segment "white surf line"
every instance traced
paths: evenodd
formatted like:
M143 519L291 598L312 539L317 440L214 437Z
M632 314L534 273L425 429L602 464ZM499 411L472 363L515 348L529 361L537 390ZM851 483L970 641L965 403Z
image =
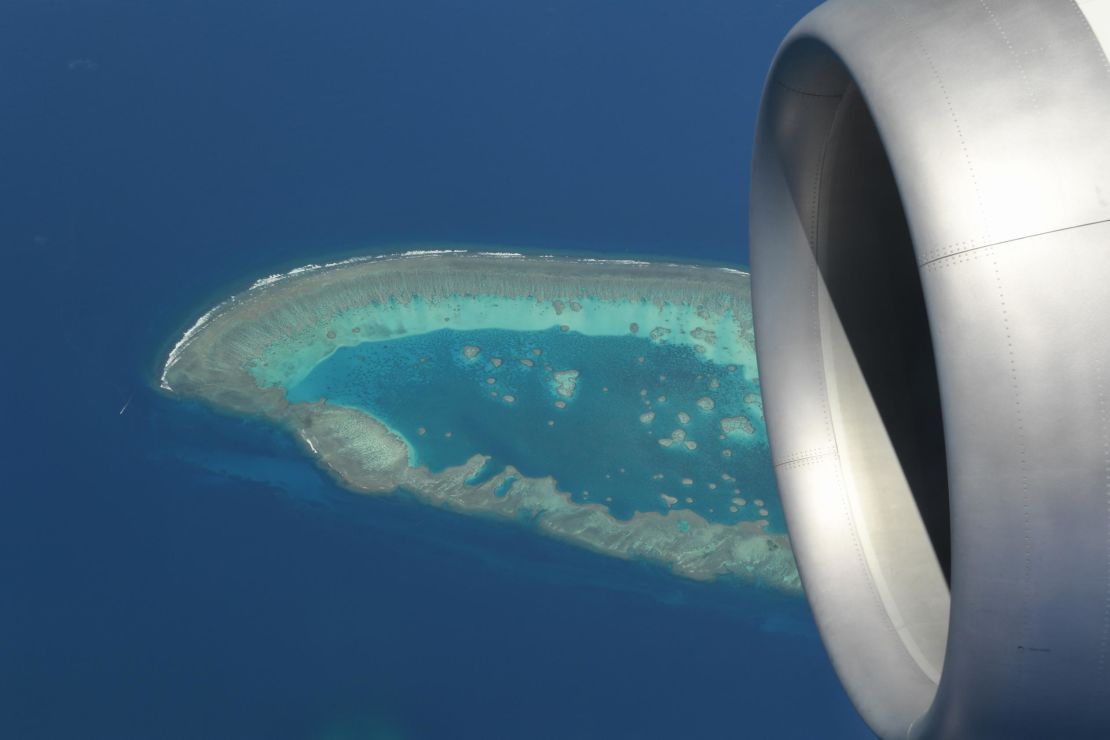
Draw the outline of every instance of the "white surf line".
M311 440L306 434L302 432L301 436L303 440L308 446L314 454L319 455L317 448L315 446Z
M231 298L220 303L201 316L184 334L169 353L160 380L160 387L165 390L172 391L172 387L168 383L167 376L169 369L175 364L184 348L189 344L199 331L211 318L211 317L235 298Z
M471 254L477 256L558 261L563 260L580 263L625 265L630 266L648 266L659 265L684 268L697 266L678 263L660 263L630 259L614 259L581 257L577 258L554 255L539 255L531 256L518 252L478 251L474 252L464 249L444 249L440 250L411 250L399 253L358 256L324 264L310 263L293 269L285 273L275 273L255 281L247 291L251 291L271 285L290 277L322 269L328 269L366 261L386 260L420 256L460 254ZM211 309L201 317L180 339L169 354L160 379L160 388L169 391L173 390L167 380L167 372L177 360L181 352L213 315L228 303L236 301L234 295ZM727 267L710 267L706 268L741 275L750 276L749 272Z

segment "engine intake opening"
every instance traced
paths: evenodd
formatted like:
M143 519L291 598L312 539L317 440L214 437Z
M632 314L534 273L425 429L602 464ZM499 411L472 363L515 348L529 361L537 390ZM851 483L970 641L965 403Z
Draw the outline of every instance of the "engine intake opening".
M855 84L849 84L831 131L825 153L816 238L813 245L819 270L906 478L946 580L951 579L949 493L940 394L926 308L911 236L895 177L872 117Z

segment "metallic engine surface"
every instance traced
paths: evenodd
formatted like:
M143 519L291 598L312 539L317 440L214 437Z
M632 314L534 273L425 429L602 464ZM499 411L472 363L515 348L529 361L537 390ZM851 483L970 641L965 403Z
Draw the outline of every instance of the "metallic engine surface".
M877 734L887 738L1110 737L1110 65L1098 39L1110 34L1070 0L830 0L802 20L785 39L772 65L761 107L752 177L751 252L758 357L773 458L803 582L834 665L854 703Z

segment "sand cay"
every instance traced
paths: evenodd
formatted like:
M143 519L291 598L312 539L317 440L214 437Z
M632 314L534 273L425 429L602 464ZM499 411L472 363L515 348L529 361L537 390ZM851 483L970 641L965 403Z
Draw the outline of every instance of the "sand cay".
M747 274L733 270L675 265L449 252L403 254L312 266L264 279L206 313L176 344L165 362L160 387L174 395L199 399L229 413L261 416L286 428L342 486L361 493L383 494L403 489L425 503L465 513L493 516L608 555L651 561L694 580L737 579L789 592L801 591L787 536L766 531L766 520L724 524L709 520L666 496L666 512L643 511L626 520L615 518L604 504L576 500L550 477L530 479L511 465L479 485L470 483L489 458L477 454L462 465L435 472L414 465L411 442L366 411L325 402L291 403L285 393L340 348L450 328L459 330L498 329L529 331L557 328L590 336L628 336L650 326L655 342L690 346L700 357L755 373ZM556 395L574 397L577 372L556 367L553 378ZM482 349L467 345L464 360L477 362ZM667 441L679 446L686 436L677 429ZM634 426L655 418L646 414Z

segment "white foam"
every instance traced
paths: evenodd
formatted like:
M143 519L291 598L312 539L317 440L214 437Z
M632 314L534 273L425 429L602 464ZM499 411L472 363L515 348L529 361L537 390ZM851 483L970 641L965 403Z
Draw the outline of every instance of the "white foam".
M160 380L160 387L168 391L173 391L167 380L167 375L170 368L176 363L185 347L189 344L203 326L208 323L212 316L230 301L225 300L201 316L193 326L185 332L169 353Z
M610 259L588 258L580 258L574 261L585 263L609 264L626 265L651 266L651 263L645 261L626 259Z
M410 250L393 256L405 257L446 254L459 254L466 253L468 250L456 249L450 250Z
M306 434L302 432L301 436L304 441L308 446L314 454L319 454L317 449L311 440Z
M252 291L272 285L291 277L323 269L331 269L364 262L383 260L397 260L409 257L472 254L477 256L510 259L524 259L554 261L565 259L556 255L528 255L519 252L495 251L470 252L465 249L425 249L407 251L399 253L357 256L323 264L311 263L293 269L284 273L275 273L255 281L247 291ZM228 303L236 302L233 296L208 311L186 332L169 353L160 380L160 387L168 391L173 390L167 380L168 371L176 363L182 352L206 323ZM678 263L656 263L632 259L613 259L582 257L571 260L580 263L650 267L654 264L682 268L691 266ZM732 268L718 267L712 269L738 275L746 276L751 273Z
M312 263L310 264L295 268L285 273L277 273L255 281L248 290L254 290L306 272L322 269L322 265Z

